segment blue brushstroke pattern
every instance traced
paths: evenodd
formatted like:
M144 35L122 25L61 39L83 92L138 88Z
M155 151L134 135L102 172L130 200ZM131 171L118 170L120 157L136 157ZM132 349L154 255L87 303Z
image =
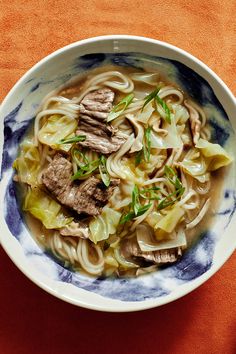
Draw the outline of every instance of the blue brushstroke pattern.
M17 107L16 107L5 117L4 122L4 141L2 161L1 172L1 179L3 174L6 170L7 170L12 167L12 164L15 158L16 150L16 146L18 146L28 127L29 123L29 119L25 120L26 121L18 122L16 121L16 117L23 104L23 101L19 103ZM15 154L11 153L12 149L15 150Z
M32 87L30 90L30 94L31 93L35 91L39 88L40 84L41 83L38 83L33 86Z
M11 231L12 235L19 239L19 237L22 231L23 227L23 222L22 217L19 210L19 205L16 194L16 189L13 181L11 179L10 182L7 187L4 200L4 203L6 207L5 214L5 219L9 229Z
M171 266L171 272L175 278L186 281L190 281L200 276L209 270L212 264L215 243L217 239L216 235L206 230L201 236L200 234L200 239L195 246L187 250L181 258L175 265ZM201 256L198 254L201 253Z
M226 131L225 126L224 128L218 124L215 120L211 119L210 118L209 123L211 127L211 140L213 143L217 143L222 146L224 146L230 135L230 132Z

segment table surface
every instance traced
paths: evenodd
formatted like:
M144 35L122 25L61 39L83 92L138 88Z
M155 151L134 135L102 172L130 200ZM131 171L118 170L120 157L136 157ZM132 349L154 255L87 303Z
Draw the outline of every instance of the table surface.
M236 282L235 278L236 254L232 256L217 274L212 277L209 281L187 296L163 307L136 313L119 314L101 313L75 307L52 297L32 283L14 266L2 249L0 249L0 354L46 353L104 353L151 353L231 354L236 353ZM129 34L146 36L166 41L188 51L203 61L218 74L235 94L236 90L235 74L236 70L236 24L235 20L236 0L212 0L206 1L194 0L159 1L151 0L146 1L94 0L84 1L66 0L36 0L27 1L19 0L0 0L0 99L1 101L14 84L32 65L51 52L71 42L98 35L111 34Z

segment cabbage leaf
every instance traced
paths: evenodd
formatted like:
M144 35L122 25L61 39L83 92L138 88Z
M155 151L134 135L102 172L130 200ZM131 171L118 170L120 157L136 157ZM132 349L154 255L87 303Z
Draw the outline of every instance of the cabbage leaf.
M68 217L63 213L61 205L53 199L45 192L38 188L29 189L25 198L23 209L29 212L36 218L40 220L47 229L58 229L63 227L73 221L73 217Z
M96 244L99 241L103 240L108 239L109 235L113 234L115 233L120 220L121 214L121 213L112 209L108 207L104 207L102 212L98 217L94 218L93 219L89 224L90 234L90 240Z
M176 237L172 239L163 240L159 241L155 240L153 236L153 230L150 226L142 224L139 224L136 229L137 241L141 250L141 251L146 252L155 251L174 248L179 247L183 247L184 249L187 245L186 237L184 231L181 229L178 231Z
M58 143L61 141L61 140L71 136L71 135L75 130L78 124L77 120L76 119L72 119L66 116L54 115L52 115L47 119L45 123L39 131L38 134L38 138L41 143L54 147L61 149L61 148L65 148L65 144L64 146Z
M166 123L168 122L163 122L163 124L162 129L166 130L167 134L165 136L157 133L152 130L150 136L151 144L151 148L161 149L176 148L181 148L183 144L181 138L178 133L175 121L174 119L171 119L171 124Z
M169 233L173 232L173 231L180 220L183 216L184 216L185 212L183 208L177 204L170 210L169 210L167 214L158 222L157 223L154 228L156 230L160 229L167 233Z
M213 171L225 166L229 165L233 160L233 159L219 144L215 144L211 143L204 139L200 138L197 144L196 143L196 148L198 148L203 156L205 157L208 165L208 171Z
M20 146L20 153L16 160L14 161L13 166L17 171L18 173L18 177L21 182L26 183L32 186L38 184L37 178L40 167L40 159L39 152L37 148L34 144L32 140L26 138L22 144Z

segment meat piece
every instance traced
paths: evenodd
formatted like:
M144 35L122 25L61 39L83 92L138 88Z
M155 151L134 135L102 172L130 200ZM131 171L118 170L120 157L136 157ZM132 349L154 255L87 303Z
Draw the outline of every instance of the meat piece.
M83 213L94 216L99 214L102 208L107 202L113 193L114 188L119 184L119 179L112 179L109 187L107 189L101 180L92 176L79 184L71 180L72 172L72 164L64 157L60 154L56 154L53 160L49 165L44 173L43 172L42 180L47 189L65 206L71 208L77 212L78 214Z
M114 135L117 131L117 129L113 127L109 124L104 123L96 120L87 116L81 116L80 119L79 129L81 129L88 132L95 133L95 135L97 135L105 137Z
M55 196L61 199L64 194L65 196L68 192L68 188L71 189L72 183L71 177L72 175L72 165L70 161L69 161L64 157L60 154L59 153L54 156L53 161L52 161L44 172L42 176L42 180L44 184L51 193Z
M107 118L110 111L112 107L112 103L114 99L114 92L108 88L104 88L99 90L94 91L86 95L81 102L80 107L80 119L77 132L76 130L76 135L85 135L87 140L77 143L81 146L89 148L94 151L105 154L109 154L118 150L123 143L125 142L125 138L117 133L117 129L113 128L111 125L104 122Z
M68 236L79 237L85 239L89 238L89 228L87 224L83 222L76 222L72 221L69 225L67 225L61 229L60 230L60 234L63 236Z
M112 104L115 96L113 91L108 88L103 88L98 90L97 90L90 93L85 96L82 100L80 106L80 112L81 114L89 116L99 120L105 120L107 117L112 108Z
M120 148L121 145L123 145L126 139L124 137L117 134L112 136L111 135L106 133L102 130L97 127L89 126L83 123L79 125L79 129L76 132L77 135L85 135L86 137L85 141L78 142L79 145L85 147L89 148L94 151L99 152L103 154L109 154L116 151Z
M88 116L81 115L80 118L80 129L87 129L88 132L94 132L95 128L97 128L96 133L96 135L107 136L111 136L117 133L117 129L112 126L113 125L107 124L92 118Z
M133 239L128 239L123 241L121 247L121 252L123 256L127 259L134 257L141 258L149 262L151 262L157 264L171 263L176 261L181 254L181 249L180 247L171 249L162 250L149 252L142 252L136 240L136 238L131 238Z

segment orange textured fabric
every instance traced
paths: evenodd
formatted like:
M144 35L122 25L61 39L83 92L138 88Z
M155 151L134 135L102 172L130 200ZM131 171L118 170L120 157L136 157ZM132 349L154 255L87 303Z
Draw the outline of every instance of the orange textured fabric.
M20 273L0 248L0 354L63 353L99 353L182 354L236 354L236 282L235 278L236 258L235 253L218 273L202 286L182 299L159 308L142 312L126 314L115 314L99 313L72 306L54 298L33 284ZM205 1L177 0L173 1L153 0L144 1L98 0L81 1L71 0L0 0L0 99L1 101L17 80L35 63L49 53L71 42L97 35L112 34L130 34L146 36L166 41L187 50L211 67L225 82L235 94L236 90L235 74L236 70L236 23L235 19L236 1L209 0Z

